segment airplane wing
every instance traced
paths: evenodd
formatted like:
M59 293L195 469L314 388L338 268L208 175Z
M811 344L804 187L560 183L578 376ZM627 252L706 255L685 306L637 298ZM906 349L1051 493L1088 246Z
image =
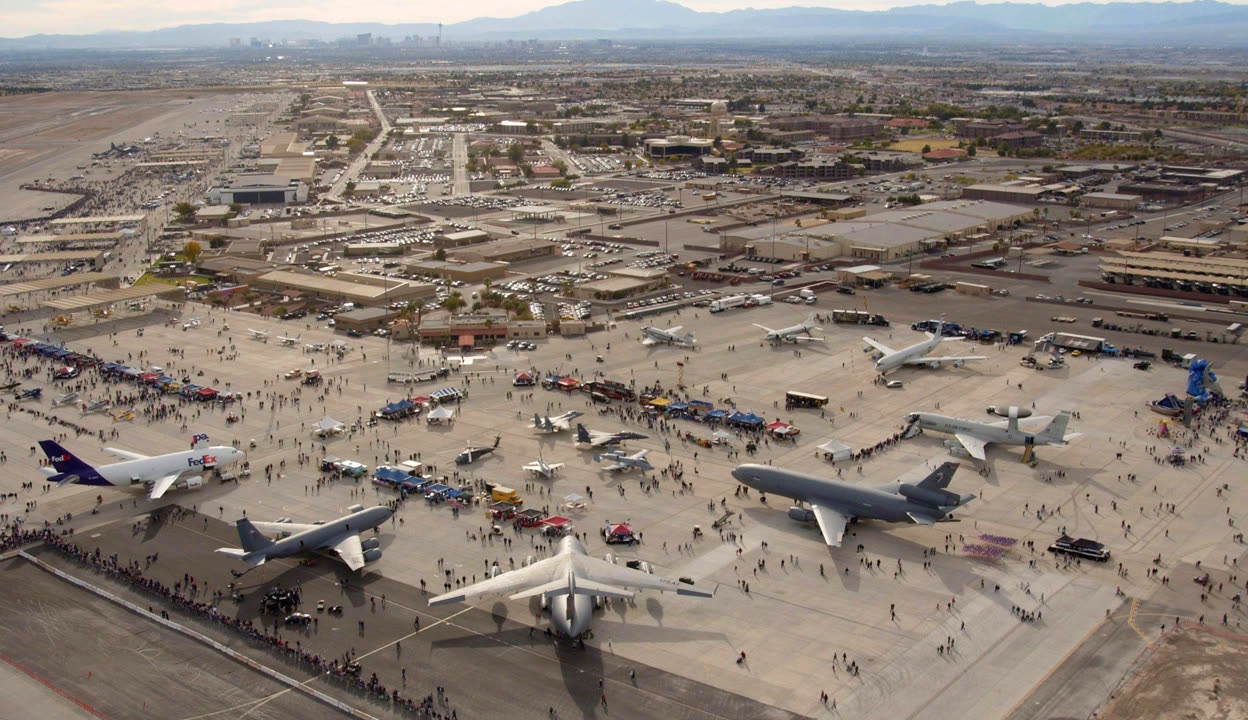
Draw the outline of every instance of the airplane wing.
M612 464L599 469L606 471L612 471L623 470L629 466L625 464L620 462L616 462Z
M355 571L361 569L365 564L361 539L357 533L351 533L341 538L332 548L340 557L350 570Z
M913 358L906 360L904 364L923 365L933 362L947 362L977 360L984 360L989 359L985 356L927 356Z
M683 328L683 326L676 326L668 329L666 332L670 333L674 335L678 334Z
M650 449L643 449L627 457L631 460L640 460L646 457Z
M180 473L173 473L159 478L153 485L149 495L150 499L160 499L173 485L177 479Z
M826 337L818 337L806 335L797 335L791 336L788 338L795 341L826 341Z
M869 345L886 356L894 354L895 350L869 337L864 336L862 340Z
M577 558L581 577L592 582L612 586L675 592L680 595L689 595L703 597L711 597L713 593L696 589L692 586L666 577L660 576L618 565L591 556L581 556ZM580 578L578 578L578 589L580 586Z
M251 524L262 533L269 536L273 536L285 534L291 535L313 529L321 526L320 525L299 523L262 521L252 521Z
M554 471L560 469L564 466L564 463L555 463L551 464L547 464L545 468L549 471Z
M485 595L496 594L508 594L548 584L565 566L566 556L554 556L534 563L526 567L506 572L496 577L484 580L429 599L429 605L433 606L462 601L473 601Z
M955 436L973 458L982 461L986 460L985 449L987 442L977 437L964 433L956 433Z
M771 328L755 323L753 323L754 326L764 330L768 332L769 333L775 332L775 330Z
M659 342L652 337L647 336L642 340L642 344L646 346L653 346Z
M812 504L812 509L825 541L828 546L837 547L841 546L847 524L850 518L846 514L829 507Z
M105 447L104 451L124 460L141 460L146 459L150 457L139 453L110 447Z
M936 519L928 515L914 512L910 512L906 514L915 523L923 525L934 525Z

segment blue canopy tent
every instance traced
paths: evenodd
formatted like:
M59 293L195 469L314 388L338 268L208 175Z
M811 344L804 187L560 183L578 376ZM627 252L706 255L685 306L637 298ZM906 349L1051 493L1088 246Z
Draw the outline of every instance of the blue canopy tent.
M727 421L735 424L753 426L763 425L765 419L751 413L745 413L738 411L728 417Z

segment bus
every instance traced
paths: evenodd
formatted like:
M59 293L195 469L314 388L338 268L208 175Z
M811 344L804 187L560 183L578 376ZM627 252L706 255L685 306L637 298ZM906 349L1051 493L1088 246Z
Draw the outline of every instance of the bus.
M829 401L827 397L796 391L788 391L785 395L786 410L797 408L821 408L827 405Z

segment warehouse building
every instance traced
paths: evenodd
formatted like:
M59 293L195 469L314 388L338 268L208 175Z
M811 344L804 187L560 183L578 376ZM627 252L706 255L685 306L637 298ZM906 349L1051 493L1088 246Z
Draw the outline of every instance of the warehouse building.
M1013 203L1036 203L1045 191L1043 187L1027 185L977 184L963 189L961 198Z
M306 202L308 197L308 186L295 178L261 174L244 174L228 177L221 185L209 189L207 195L208 204L219 205L229 205L235 203L247 205L289 204Z
M1106 192L1095 192L1082 195L1080 203L1083 207L1130 211L1143 201L1142 195Z
M281 293L293 291L322 300L338 302L350 302L362 306L384 306L390 303L422 300L436 295L436 287L431 284L378 276L340 272L333 276L309 271L276 270L249 278L247 283L255 289Z
M513 263L531 259L548 257L556 255L559 246L548 240L541 238L528 238L514 237L495 241L476 244L469 247L460 248L452 253L453 259L465 262L500 262Z

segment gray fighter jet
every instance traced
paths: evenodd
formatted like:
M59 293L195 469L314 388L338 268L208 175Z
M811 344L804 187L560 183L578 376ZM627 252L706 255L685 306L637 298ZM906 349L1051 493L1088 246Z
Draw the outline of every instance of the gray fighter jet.
M360 533L369 529L376 529L393 516L393 511L383 505L365 509L359 505L349 507L350 514L322 524L304 524L288 522L253 522L245 518L236 522L242 548L217 548L217 552L242 559L252 569L272 559L320 551L334 551L351 570L355 571L380 558L382 554L377 538L361 541ZM278 540L270 540L263 533L279 536Z
M769 493L792 498L800 503L788 510L789 517L799 521L816 521L828 546L837 547L841 545L847 523L854 518L867 518L893 522L909 522L931 525L977 497L973 494L959 495L945 490L959 464L947 461L920 482L914 485L900 480L874 487L855 485L764 465L743 463L732 471L733 477L742 483L763 493Z

